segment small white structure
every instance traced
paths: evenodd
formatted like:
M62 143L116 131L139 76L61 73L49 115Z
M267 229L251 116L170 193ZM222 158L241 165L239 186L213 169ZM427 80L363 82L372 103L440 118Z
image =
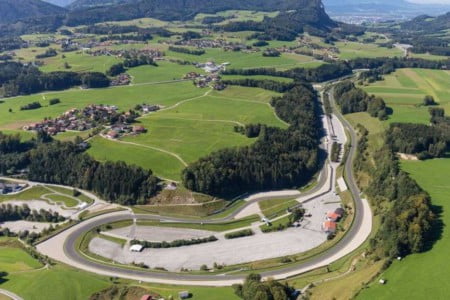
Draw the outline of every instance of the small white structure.
M143 246L139 244L135 244L133 245L128 249L132 252L141 252L143 250Z
M78 207L80 210L81 210L87 207L88 205L88 203L87 202L83 202L79 204Z
M179 292L179 298L182 299L186 299L190 298L190 293L187 291L183 291Z
M381 280L380 278L379 283L383 285L386 283L386 280L382 279Z

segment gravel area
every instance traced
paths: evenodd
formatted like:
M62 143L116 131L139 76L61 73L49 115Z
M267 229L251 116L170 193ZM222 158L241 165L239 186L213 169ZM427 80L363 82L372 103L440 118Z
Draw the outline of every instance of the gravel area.
M180 239L187 239L208 237L212 235L217 235L217 233L211 231L190 229L180 228L158 227L150 226L139 226L139 225L135 227L134 236L132 233L132 226L114 229L107 232L115 236L122 237L128 239L135 239L158 242L159 241L172 241Z
M77 212L77 210L69 209L64 209L60 206L56 204L51 204L45 201L41 200L31 200L23 201L17 200L13 200L11 201L7 201L0 203L3 205L12 204L10 205L17 206L21 206L24 204L28 205L28 207L32 210L34 209L40 211L38 210L43 209L49 211L57 212L61 215L65 217L69 217L72 215Z
M43 229L48 228L51 224L52 223L37 222L25 221L19 220L21 221L9 221L0 223L0 228L8 228L11 232L18 233L22 231L28 230L30 232L34 232L38 233L42 231Z
M90 251L121 263L144 263L152 268L163 267L170 271L178 271L182 268L197 270L204 264L211 267L214 263L230 265L244 263L259 260L279 257L301 253L316 247L326 241L326 235L321 228L322 224L325 220L326 213L340 207L339 197L329 194L321 198L304 204L304 208L311 217L306 217L300 228L290 228L284 231L264 234L259 232L252 236L229 240L220 238L220 234L205 231L177 228L152 227L148 226L137 226L136 237L148 240L169 240L179 238L192 238L195 233L197 237L214 234L221 239L217 241L198 245L186 246L177 248L155 249L145 249L139 253L133 253L117 244L100 238L93 239L89 246ZM131 227L127 227L109 231L126 237L130 232Z

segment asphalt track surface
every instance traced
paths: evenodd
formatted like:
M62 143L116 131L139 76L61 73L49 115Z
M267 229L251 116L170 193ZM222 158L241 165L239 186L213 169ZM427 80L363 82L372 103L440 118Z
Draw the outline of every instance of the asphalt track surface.
M225 218L212 220L196 220L165 217L154 215L133 215L129 212L106 215L78 224L67 237L64 244L64 253L71 265L100 274L146 281L176 284L222 286L242 282L246 275L225 274L215 275L195 275L182 273L152 272L142 270L125 268L94 261L88 259L76 250L76 239L87 231L104 224L133 218L166 221L190 223L218 223L230 220L247 206L252 203L274 197L262 197L250 200L242 207ZM355 207L355 217L350 228L344 236L336 245L324 252L302 263L279 269L260 272L263 278L269 278L282 279L303 273L328 264L348 254L360 246L366 239L370 232L364 231L362 227L364 221L370 219L370 229L371 227L371 212L366 200L361 199L359 190L354 179L352 163L357 150L355 146L357 138L356 134L352 127L342 116L335 107L331 92L330 99L335 109L335 115L350 135L349 146L349 152L345 164L344 171L347 185L353 196ZM321 174L318 184L310 191L302 195L311 194L318 191L326 182L330 174ZM327 169L325 163L323 170ZM363 232L364 236L360 237Z

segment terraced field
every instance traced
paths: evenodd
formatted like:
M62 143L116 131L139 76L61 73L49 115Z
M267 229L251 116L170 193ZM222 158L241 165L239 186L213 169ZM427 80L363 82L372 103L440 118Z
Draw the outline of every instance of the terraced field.
M450 92L448 88L450 85L450 72L443 70L413 69L401 69L389 75L385 76L385 80L376 82L365 88L368 93L374 94L383 97L389 107L393 110L392 114L389 118L389 122L407 122L428 124L430 119L427 107L421 105L424 95L431 95L440 105L446 109L448 115L450 112Z

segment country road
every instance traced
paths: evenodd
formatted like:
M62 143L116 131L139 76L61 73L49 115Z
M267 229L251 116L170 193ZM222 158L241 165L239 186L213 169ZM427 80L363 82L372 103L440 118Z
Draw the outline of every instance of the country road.
M133 218L192 223L216 223L230 220L246 207L252 203L271 198L279 198L284 192L269 192L250 197L245 205L228 216L221 219L212 219L196 220L164 217L153 215L135 215L128 212L117 212L99 216L80 223L37 246L38 251L54 259L84 270L108 276L113 276L158 283L215 286L226 286L243 281L245 276L225 274L215 275L195 275L159 272L159 273L135 269L127 269L112 265L108 265L88 259L75 249L76 240L83 233L93 228L106 223ZM303 273L329 264L349 254L363 244L371 233L372 225L372 214L367 200L361 199L359 190L354 180L352 164L356 151L356 134L351 126L336 109L332 95L329 95L335 110L333 117L337 118L350 135L349 146L349 151L345 165L345 179L354 199L355 205L355 217L350 228L343 238L333 247L303 263L280 269L262 272L261 275L265 278L271 277L277 279L282 279ZM313 199L322 193L332 192L333 180L333 167L329 173L326 162L324 163L322 174L319 178L318 183L309 193L299 194L299 198Z

